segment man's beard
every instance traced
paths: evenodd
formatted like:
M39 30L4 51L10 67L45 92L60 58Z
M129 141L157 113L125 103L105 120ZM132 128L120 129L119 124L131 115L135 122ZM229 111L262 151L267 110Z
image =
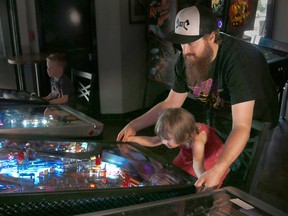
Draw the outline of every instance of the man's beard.
M211 67L211 63L213 54L213 51L211 47L206 43L205 42L205 47L204 49L203 56L199 57L195 60L191 61L190 57L185 57L185 61L186 71L185 69L186 77L186 81L188 85L189 86L194 87L198 84L200 84L208 78L209 71Z

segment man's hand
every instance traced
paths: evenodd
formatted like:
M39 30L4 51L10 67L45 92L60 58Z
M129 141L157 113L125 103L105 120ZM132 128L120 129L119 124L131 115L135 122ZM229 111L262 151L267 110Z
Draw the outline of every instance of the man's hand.
M198 190L196 191L205 191L208 189L216 189L221 182L221 179L224 174L221 170L217 170L217 167L216 169L215 166L208 170L201 175L198 179L195 184L195 186Z

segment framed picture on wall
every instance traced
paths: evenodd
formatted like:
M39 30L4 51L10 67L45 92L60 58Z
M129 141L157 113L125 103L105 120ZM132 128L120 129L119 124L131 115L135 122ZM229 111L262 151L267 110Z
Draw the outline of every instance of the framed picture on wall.
M134 23L145 22L146 18L146 0L129 0L129 21L130 23Z
M174 19L176 15L177 11L177 0L152 0L148 7L147 14L148 14L147 18L148 48L147 62L148 68L148 79L164 84L170 87L172 86L174 78L174 65L177 59L179 53L173 46L173 44L165 40L164 39L164 35L173 30L174 30Z

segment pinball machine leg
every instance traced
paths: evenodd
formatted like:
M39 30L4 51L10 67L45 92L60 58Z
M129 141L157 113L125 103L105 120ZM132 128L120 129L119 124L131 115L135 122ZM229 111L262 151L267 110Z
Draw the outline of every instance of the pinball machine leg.
M282 97L281 101L280 112L280 119L284 119L287 118L288 108L287 104L288 102L288 81L287 81L284 86L283 89Z

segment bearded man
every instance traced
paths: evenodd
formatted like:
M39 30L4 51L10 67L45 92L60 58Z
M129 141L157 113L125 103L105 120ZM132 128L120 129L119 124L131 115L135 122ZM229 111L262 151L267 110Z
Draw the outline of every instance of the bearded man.
M181 107L189 94L193 99L202 101L209 109L209 119L210 125L216 129L225 142L225 147L218 161L213 167L202 174L195 183L196 187L212 188L218 185L224 173L238 157L244 148L249 138L253 119L264 122L270 122L272 127L276 126L279 118L278 100L276 86L271 76L267 62L265 58L257 48L249 43L219 32L217 21L210 8L198 6L192 6L179 11L175 19L174 31L166 35L166 39L181 48L181 52L174 68L175 76L175 80L169 94L165 100L159 103L141 116L133 120L120 131L116 141L128 141L141 129L154 125L161 113L168 108Z

